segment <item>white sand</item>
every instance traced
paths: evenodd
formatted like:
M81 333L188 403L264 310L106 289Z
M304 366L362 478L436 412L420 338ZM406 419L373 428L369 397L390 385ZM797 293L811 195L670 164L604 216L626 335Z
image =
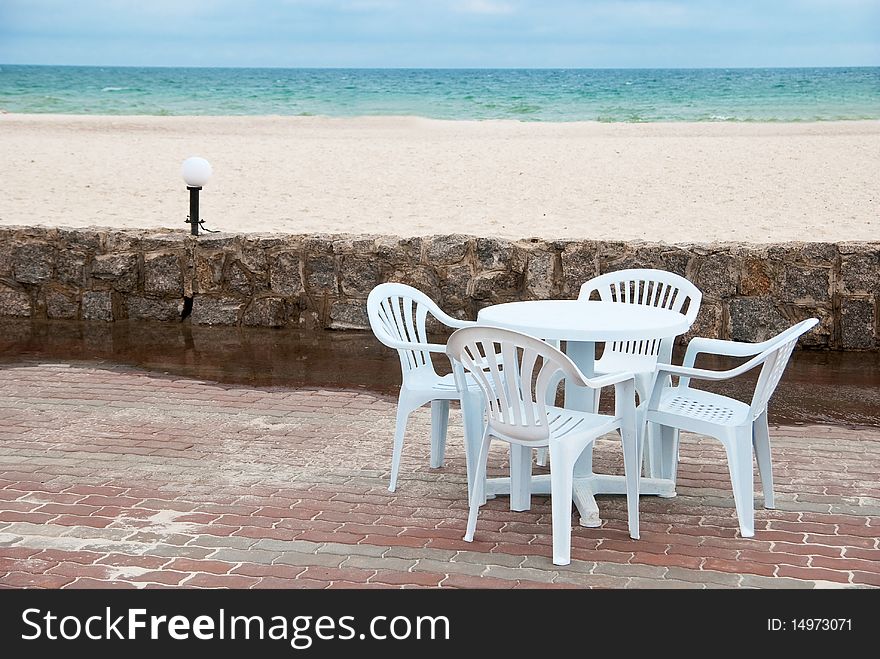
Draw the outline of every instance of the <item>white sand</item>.
M0 114L0 224L186 228L187 194L179 172L184 157L201 154L213 163L215 174L202 194L203 215L209 227L228 231L341 232L413 235L459 232L484 236L659 240L677 242L721 240L880 240L880 121L789 124L647 124L452 122L396 117L345 119L290 117L103 117Z

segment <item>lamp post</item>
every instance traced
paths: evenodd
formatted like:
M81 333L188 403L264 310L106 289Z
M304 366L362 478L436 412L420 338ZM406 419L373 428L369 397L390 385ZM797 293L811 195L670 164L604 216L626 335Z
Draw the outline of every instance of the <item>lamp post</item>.
M183 162L181 172L184 180L190 193L190 211L187 222L191 224L191 234L195 236L199 236L199 228L200 224L199 213L199 192L207 182L212 173L212 168L209 162L203 158L199 157L190 157Z

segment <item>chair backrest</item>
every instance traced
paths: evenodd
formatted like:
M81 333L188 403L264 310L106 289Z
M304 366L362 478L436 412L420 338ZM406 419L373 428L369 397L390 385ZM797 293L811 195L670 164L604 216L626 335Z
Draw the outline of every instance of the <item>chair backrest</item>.
M700 308L702 293L692 282L676 274L656 269L628 269L600 275L586 282L581 286L578 300L589 300L594 292L598 293L601 301L657 307L683 313L691 325L694 321ZM659 340L615 342L605 348L614 352L638 355L657 355L663 342Z
M384 283L375 287L368 296L367 305L368 316L372 331L380 342L398 351L404 378L411 372L420 369L434 370L430 354L427 350L400 348L399 343L420 344L427 344L426 321L428 312L435 316L440 309L426 294L408 285L397 283Z
M504 437L526 442L537 442L549 439L549 432L546 400L549 388L558 384L556 376L559 372L568 377L576 377L579 373L577 367L564 353L543 341L518 332L491 327L478 326L456 330L447 342L447 353L450 358L462 364L478 384L487 402L488 426Z
M757 381L750 408L750 417L753 421L766 410L768 403L776 388L789 361L794 348L800 336L814 327L819 321L813 317L801 322L786 330L767 342L769 347L753 359L759 363L763 360L763 365Z

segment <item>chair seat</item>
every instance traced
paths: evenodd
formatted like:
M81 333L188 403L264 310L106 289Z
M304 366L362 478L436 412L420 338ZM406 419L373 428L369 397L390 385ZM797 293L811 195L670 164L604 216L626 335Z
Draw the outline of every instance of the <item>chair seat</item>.
M621 372L628 372L636 374L648 373L652 375L657 363L657 355L643 355L606 351L601 358L596 361L594 369L595 373L603 375Z
M563 439L583 433L598 435L603 434L618 427L618 420L615 416L578 411L552 406L547 406L547 413L550 436L547 440L530 441L526 442L514 437L510 437L502 430L497 427L493 428L492 435L513 443L539 447L547 446L550 439Z
M548 407L547 412L551 437L555 439L562 439L570 435L584 432L595 433L603 426L614 427L617 420L614 416L577 411L558 407Z
M736 426L746 422L750 408L747 404L724 396L697 389L674 387L670 387L662 393L658 409L648 413L648 421L682 428L687 430L693 426L689 421L698 424L708 423L725 426Z
M408 389L429 392L435 395L435 399L458 399L459 395L453 374L449 374L441 376L428 369L418 372L414 371L410 373L406 385ZM469 390L479 391L479 387L471 374L466 374L466 379Z

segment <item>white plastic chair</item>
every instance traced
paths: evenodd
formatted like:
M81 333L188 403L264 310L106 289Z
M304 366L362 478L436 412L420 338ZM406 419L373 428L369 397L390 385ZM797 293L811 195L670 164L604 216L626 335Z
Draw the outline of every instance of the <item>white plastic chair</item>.
M578 300L589 300L593 293L597 293L602 301L656 307L683 313L690 324L694 322L700 308L702 293L692 282L676 274L656 269L627 269L602 275L585 282L581 287ZM642 401L646 399L652 384L656 362L668 363L671 359L674 337L660 340L616 342L606 344L602 357L595 362L595 374L606 374L623 371L635 373L636 387ZM596 411L600 397L596 396ZM682 312L686 301L688 307Z
M431 402L432 427L430 464L432 468L442 467L444 459L450 400L459 400L461 396L452 374L442 376L437 374L432 363L431 353L445 353L446 345L427 342L426 321L429 313L443 324L453 328L462 328L476 323L454 319L446 314L426 295L413 287L398 283L383 283L374 288L368 296L367 309L371 327L378 340L387 346L397 350L402 367L402 380L397 411L389 491L396 491L401 456L408 417L416 409Z
M554 565L567 565L570 561L571 525L574 466L579 456L597 437L614 430L621 431L625 466L629 528L631 537L639 538L638 497L640 462L639 432L637 433L633 375L621 373L588 380L570 359L556 348L536 338L509 330L478 326L456 331L447 342L447 352L451 359L462 364L481 389L486 401L487 421L474 474L465 541L473 541L479 507L484 499L486 466L491 439L496 438L510 443L511 460L511 509L527 510L530 506L531 448L549 447L551 459L551 486ZM615 385L617 410L614 416L582 412L557 407L547 403L548 389L557 382L559 373L577 385L594 388Z
M646 415L647 423L657 425L661 458L661 478L676 479L680 430L708 435L720 440L725 447L741 534L745 537L754 537L754 495L752 457L753 447L762 483L765 508L775 508L767 412L768 402L779 382L799 337L817 324L818 320L814 318L803 321L765 342L753 344L702 338L695 338L689 343L682 366L658 364L656 384L649 400ZM750 404L720 395L690 387L690 379L727 380L742 374L763 364ZM739 366L725 371L716 371L694 368L696 357L701 353L741 357L756 356ZM664 386L664 380L671 375L680 376L677 386Z

